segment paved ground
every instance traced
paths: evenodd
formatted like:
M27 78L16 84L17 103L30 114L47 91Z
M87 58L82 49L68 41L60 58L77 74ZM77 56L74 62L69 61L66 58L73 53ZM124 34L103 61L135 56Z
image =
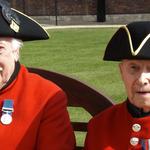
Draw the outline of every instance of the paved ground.
M44 28L45 29L59 29L72 28L103 28L112 27L116 28L116 27L118 28L123 25L119 24L121 25L68 25L58 26L60 25L57 26L44 24L42 25Z

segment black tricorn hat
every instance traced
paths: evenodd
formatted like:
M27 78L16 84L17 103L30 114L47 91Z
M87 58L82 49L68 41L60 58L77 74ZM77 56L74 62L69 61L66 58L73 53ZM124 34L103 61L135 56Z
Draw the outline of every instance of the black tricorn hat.
M39 24L34 20L28 16L14 9L9 7L8 3L5 2L7 1L0 0L0 37L12 37L23 40L24 41L40 40L44 39L48 39L49 37L48 33L44 30L40 24Z
M115 61L119 61L125 59L149 59L150 61L150 21L141 21L137 22L134 22L130 23L127 25L120 27L117 31L113 36L107 46L105 51L104 58L102 59L106 60Z

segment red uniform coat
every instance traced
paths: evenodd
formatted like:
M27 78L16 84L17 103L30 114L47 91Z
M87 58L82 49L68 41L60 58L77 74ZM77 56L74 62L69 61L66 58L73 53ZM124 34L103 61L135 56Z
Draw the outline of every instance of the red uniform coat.
M84 150L141 150L141 146L140 141L143 139L150 139L150 116L145 117L141 118L134 118L129 114L126 106L126 102L124 102L124 103L113 106L95 117L89 122L88 131L87 138L86 136L85 146Z
M21 68L17 77L9 86L0 92L0 100L1 108L3 100L8 99L12 99L14 102L14 111L12 115L13 121L8 125L3 125L0 121L0 149L3 150L73 150L75 144L73 131L70 122L67 110L66 109L66 97L64 93L61 89L51 82L46 80L35 74L29 73L25 67L21 66Z

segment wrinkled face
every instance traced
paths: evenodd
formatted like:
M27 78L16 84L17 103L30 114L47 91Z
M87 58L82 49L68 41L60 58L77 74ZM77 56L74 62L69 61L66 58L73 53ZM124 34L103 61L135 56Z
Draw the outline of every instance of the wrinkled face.
M124 60L120 63L119 67L120 66L121 75L126 89L128 97L130 102L139 108L141 108L146 112L150 111L150 60Z
M12 74L14 70L16 57L18 54L18 50L13 48L12 41L11 43L12 39L13 38L0 38L0 89L4 86L9 79Z

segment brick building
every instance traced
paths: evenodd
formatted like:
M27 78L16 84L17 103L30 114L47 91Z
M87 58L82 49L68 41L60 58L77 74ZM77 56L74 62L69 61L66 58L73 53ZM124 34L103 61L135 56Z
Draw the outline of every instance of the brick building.
M56 19L61 23L66 22L67 24L71 23L75 24L76 22L80 23L89 22L95 23L93 22L105 22L118 23L122 23L133 20L150 20L150 0L9 0L10 3L12 7L17 9L25 13L30 16L36 16L36 20L37 19L44 23L44 20L51 24L55 23Z

